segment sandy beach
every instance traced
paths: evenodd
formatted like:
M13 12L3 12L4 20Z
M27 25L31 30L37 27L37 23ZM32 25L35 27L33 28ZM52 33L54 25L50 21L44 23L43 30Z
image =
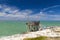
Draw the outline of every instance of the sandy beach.
M57 33L53 31L50 29L44 29L44 30L33 32L29 32L25 34L16 34L14 35L1 37L0 40L23 40L25 38L34 38L42 36L50 37L54 38L55 37L60 37L60 33Z

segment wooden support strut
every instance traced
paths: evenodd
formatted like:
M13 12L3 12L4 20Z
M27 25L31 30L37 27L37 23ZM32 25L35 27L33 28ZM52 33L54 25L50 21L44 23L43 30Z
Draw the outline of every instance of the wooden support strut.
M40 21L32 21L34 22L29 22L25 24L28 25L28 30L31 31L38 31L39 29L39 25Z

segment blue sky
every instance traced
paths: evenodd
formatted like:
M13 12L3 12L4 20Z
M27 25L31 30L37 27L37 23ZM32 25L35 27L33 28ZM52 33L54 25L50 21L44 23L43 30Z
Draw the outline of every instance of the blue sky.
M0 20L27 20L28 18L29 15L29 19L32 20L60 20L60 0L0 0Z

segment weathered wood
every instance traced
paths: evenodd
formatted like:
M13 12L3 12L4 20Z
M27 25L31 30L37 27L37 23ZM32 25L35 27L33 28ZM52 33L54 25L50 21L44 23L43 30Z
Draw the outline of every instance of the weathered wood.
M28 27L29 31L38 31L39 29L39 27L40 21L34 21L30 22L26 23L26 24Z

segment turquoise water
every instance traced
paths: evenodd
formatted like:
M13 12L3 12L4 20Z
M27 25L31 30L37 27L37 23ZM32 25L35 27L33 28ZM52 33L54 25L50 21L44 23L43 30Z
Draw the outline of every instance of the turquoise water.
M60 26L60 21L41 21L41 23L40 21L41 25L48 27L51 26Z
M23 33L27 31L26 24L25 23L27 22L19 21L0 21L0 36L4 36L16 34ZM43 27L56 26L60 26L60 21L41 21L40 23L42 26Z
M26 27L25 22L17 21L0 21L0 36L5 36L10 35L17 34L21 33L26 32Z

